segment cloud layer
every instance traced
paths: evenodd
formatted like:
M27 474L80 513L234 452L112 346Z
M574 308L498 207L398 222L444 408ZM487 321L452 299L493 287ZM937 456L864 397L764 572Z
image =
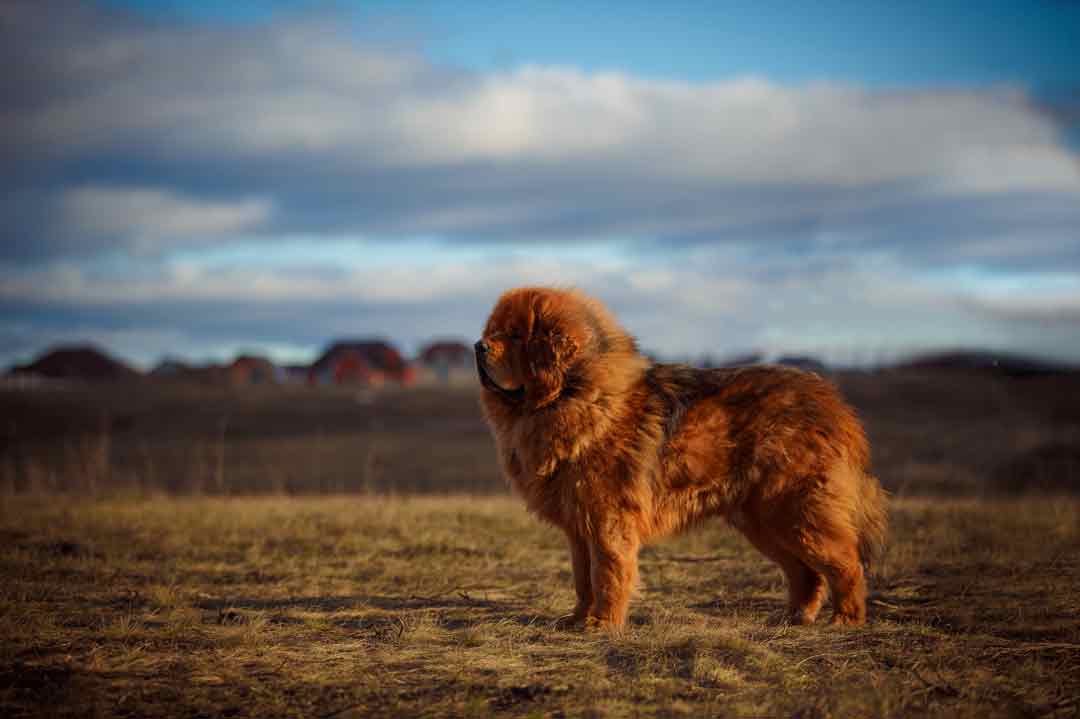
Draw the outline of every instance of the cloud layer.
M859 331L870 343L887 314L903 333L917 332L919 312L945 306L952 313L942 327L959 327L969 315L981 323L970 341L999 341L993 327L1018 338L1031 318L1058 328L1075 323L1080 271L1080 166L1060 127L1022 88L887 90L823 83L788 87L756 76L692 84L552 66L483 73L435 65L420 54L360 44L341 15L293 16L255 25L168 24L66 0L17 0L0 6L0 59L9 69L0 79L0 159L11 169L0 181L0 299L22 315L84 317L89 307L110 319L139 316L133 305L241 307L295 303L380 307L455 304L475 312L497 286L515 282L578 283L604 292L632 312L647 296L664 314L760 325L764 334L744 331L739 341L798 344L800 296L822 296L815 317L836 316L845 332L818 330L816 342L846 342ZM274 251L301 234L324 243L390 243L437 237L439 267L403 260L378 270L236 265L200 269L175 261L175 253L245 243ZM624 264L608 269L585 261L494 263L458 248L564 246L584 241L618 243ZM1053 292L988 293L975 282L950 291L935 289L934 271L951 268L1067 277ZM788 306L787 323L771 324L763 307ZM123 271L102 271L103 258L128 257ZM640 323L662 331L666 323L640 312ZM688 334L670 342L685 351L694 345ZM877 302L883 314L867 315L866 302ZM904 298L893 312L886 293ZM950 333L925 330L926 342ZM844 303L864 304L861 316Z
M1005 230L1023 222L1030 194L1062 205L1062 228L1075 229L1080 170L1058 127L1019 90L894 92L826 85L783 87L755 77L704 84L650 81L619 74L583 74L571 68L527 68L484 75L437 68L418 56L359 47L329 17L282 21L258 27L161 26L68 3L33 1L6 6L1 41L16 52L17 69L6 82L2 155L22 158L40 207L26 211L45 241L20 250L41 255L71 248L80 235L93 239L95 248L200 240L228 232L258 230L266 234L299 229L386 235L429 233L466 238L699 237L739 239L789 226L856 232L884 215L893 221L966 198L993 196ZM946 215L938 225L944 243L954 243ZM26 227L8 228L8 251Z

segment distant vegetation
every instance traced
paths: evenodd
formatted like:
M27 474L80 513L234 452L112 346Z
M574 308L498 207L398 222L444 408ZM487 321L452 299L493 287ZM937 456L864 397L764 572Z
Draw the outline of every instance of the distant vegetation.
M943 351L916 356L900 364L900 368L920 370L952 370L983 371L1013 377L1067 373L1077 371L1078 367L1015 354L980 351Z
M187 494L505 492L497 473L491 439L480 414L475 377L465 372L458 383L433 381L406 389L394 384L300 384L264 385L126 379L104 382L0 387L0 414L5 422L0 438L0 493L50 491L101 493L125 492ZM1000 366L972 369L964 365L915 363L902 368L872 372L834 371L830 374L864 419L872 441L874 469L888 489L901 494L977 495L1025 492L1073 492L1080 488L1080 373L1019 372Z

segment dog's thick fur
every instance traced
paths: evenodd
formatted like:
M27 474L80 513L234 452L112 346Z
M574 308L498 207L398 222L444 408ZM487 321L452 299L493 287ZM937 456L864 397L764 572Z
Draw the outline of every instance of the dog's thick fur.
M570 620L591 625L622 626L637 578L637 555L642 543L714 516L724 517L783 570L789 585L789 619L796 624L814 622L829 588L833 599L833 623L862 624L866 616L865 566L882 547L886 526L884 492L868 471L869 447L859 421L831 384L810 372L767 366L706 370L652 363L638 351L636 343L599 302L573 289L521 288L505 292L493 310L476 350L483 408L495 438L502 471L533 512L567 533L578 601Z

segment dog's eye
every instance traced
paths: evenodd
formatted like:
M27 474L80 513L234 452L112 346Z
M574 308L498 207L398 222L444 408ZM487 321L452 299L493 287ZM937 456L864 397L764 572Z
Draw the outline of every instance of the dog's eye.
M509 338L514 341L517 341L521 339L520 333L516 330L512 330L508 332Z

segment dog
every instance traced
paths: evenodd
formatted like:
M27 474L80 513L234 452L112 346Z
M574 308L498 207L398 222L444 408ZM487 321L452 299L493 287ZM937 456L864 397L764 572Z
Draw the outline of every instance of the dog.
M529 287L507 290L497 302L475 347L483 411L494 438L501 471L532 512L567 534L578 604L565 621L589 627L622 627L638 577L637 556L642 544L715 517L723 517L784 572L788 587L787 620L798 625L814 622L829 590L832 594L833 624L862 625L866 619L865 564L873 561L883 548L887 522L885 494L869 470L869 445L859 420L831 383L810 372L770 365L707 370L650 361L602 303L576 290Z

